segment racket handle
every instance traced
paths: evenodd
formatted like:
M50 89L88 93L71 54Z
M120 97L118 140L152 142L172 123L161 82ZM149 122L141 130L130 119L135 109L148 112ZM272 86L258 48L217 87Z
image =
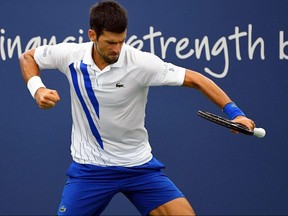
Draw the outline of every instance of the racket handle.
M263 138L266 134L266 133L265 129L261 128L254 128L254 130L253 135L259 138Z

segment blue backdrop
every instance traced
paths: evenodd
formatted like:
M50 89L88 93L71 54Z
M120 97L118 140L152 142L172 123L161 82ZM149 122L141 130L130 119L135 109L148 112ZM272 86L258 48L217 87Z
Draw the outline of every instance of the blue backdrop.
M288 129L287 123L288 63L288 2L284 0L273 1L269 0L183 0L179 1L169 0L118 0L129 12L129 31L127 43L144 50L152 52L169 62L201 72L220 85L248 116L255 120L258 126L266 127L267 135L262 139L240 135L235 135L222 128L200 119L195 113L200 109L221 114L220 110L197 91L188 88L172 87L151 88L147 110L147 125L154 154L168 166L165 171L185 194L199 215L272 215L288 214L288 151L286 134ZM0 215L55 215L65 181L65 171L71 161L69 146L71 122L69 87L65 76L56 71L43 71L42 76L47 87L57 89L62 100L53 110L40 110L31 97L22 79L18 61L19 54L27 49L38 45L65 41L74 42L87 41L88 19L89 7L96 2L85 0L40 1L32 0L0 1L0 71L1 75L0 96L0 183ZM137 211L121 193L115 197L105 211L105 215L138 215Z

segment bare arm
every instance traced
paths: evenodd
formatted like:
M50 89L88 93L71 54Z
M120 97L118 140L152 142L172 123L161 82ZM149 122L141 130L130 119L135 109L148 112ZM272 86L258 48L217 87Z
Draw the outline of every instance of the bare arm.
M208 97L208 98L216 104L222 109L227 103L231 102L231 100L223 90L216 85L213 81L199 73L194 71L188 70L186 70L186 73L184 81L183 86L190 87L194 88L198 90Z
M40 71L38 66L35 61L34 58L35 49L32 49L24 53L20 56L20 66L24 80L27 83L30 78L34 76L38 76L40 75Z
M194 88L198 90L208 97L208 98L222 109L227 104L231 102L231 100L225 92L211 80L208 78L197 72L189 70L186 70L185 78L184 81L183 86L190 87ZM250 129L253 130L255 126L254 122L250 119L243 116L237 116L233 121L240 123L246 126Z
M26 83L33 77L36 76L40 76L40 71L38 66L34 58L35 49L32 49L27 51L20 56L20 66L22 73L23 78ZM47 109L55 106L56 104L60 99L59 95L58 95L57 91L49 89L43 88L45 87L40 87L35 93L33 96L35 99L40 108Z

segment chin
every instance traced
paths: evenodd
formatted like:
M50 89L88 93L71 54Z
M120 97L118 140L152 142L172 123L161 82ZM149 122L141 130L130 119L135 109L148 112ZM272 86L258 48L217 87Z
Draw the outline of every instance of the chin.
M109 59L109 62L106 63L112 64L116 63L118 60L118 58L112 58L114 59Z

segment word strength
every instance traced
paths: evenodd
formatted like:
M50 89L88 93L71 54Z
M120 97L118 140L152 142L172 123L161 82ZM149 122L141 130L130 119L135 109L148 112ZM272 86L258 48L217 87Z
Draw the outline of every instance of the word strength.
M218 39L214 44L210 42L208 36L205 36L201 39L190 40L190 39L186 37L177 40L176 37L165 38L160 31L155 31L153 27L150 27L149 34L145 35L140 39L135 34L127 40L127 44L129 44L141 50L147 40L150 45L150 52L155 54L155 45L157 40L159 40L160 46L161 58L165 60L167 52L170 48L175 50L175 55L180 59L185 59L190 58L194 55L196 59L200 59L203 55L208 62L213 57L223 56L224 62L223 70L221 72L217 72L207 67L204 68L204 71L214 77L218 78L222 78L226 76L228 72L229 68L230 60L230 55L228 47L228 40L234 44L235 55L238 60L242 60L241 54L241 50L245 44L241 41L246 37L246 44L245 51L248 47L248 55L250 60L254 59L255 51L258 48L260 57L263 61L265 58L265 50L264 39L260 37L253 40L252 36L253 28L251 24L248 27L248 31L240 31L239 27L236 26L233 33L227 37L223 36Z
M150 26L147 34L142 36L132 35L126 40L126 44L134 47L140 50L148 51L159 56L164 60L170 55L169 58L188 59L196 58L197 59L205 60L208 65L216 65L214 66L207 66L203 68L205 72L216 78L223 78L228 74L231 59L235 59L241 61L244 57L252 60L255 58L265 60L265 40L261 37L253 33L253 27L250 23L246 29L240 29L237 25L229 36L221 36L216 39L211 40L207 35L200 39L198 38L194 39L186 37L181 38L177 38L173 36L166 36L160 31L155 30L153 26ZM54 35L49 38L38 36L29 39L24 42L20 35L15 36L14 38L7 36L9 32L2 28L0 28L0 60L5 61L14 57L19 57L21 53L29 49L37 47L41 45L53 45L62 42L70 42L83 43L83 30L79 29L77 36L68 36L61 40ZM288 48L288 41L286 40L284 31L279 31L279 60L288 60L288 54L285 53L285 48ZM218 64L211 64L212 60Z

